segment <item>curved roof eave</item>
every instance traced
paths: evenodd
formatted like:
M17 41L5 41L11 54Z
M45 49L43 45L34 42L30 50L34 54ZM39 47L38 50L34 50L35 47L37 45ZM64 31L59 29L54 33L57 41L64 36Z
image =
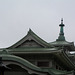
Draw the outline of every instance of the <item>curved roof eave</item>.
M20 63L29 68L33 70L39 71L42 72L42 69L36 66L24 59L20 57L14 55L4 54L0 54L0 58L1 56L3 61L4 60L12 61Z
M53 41L55 42L51 42L50 44L55 45L63 45L61 46L66 45L74 45L74 42L70 42L64 41Z
M70 59L66 53L62 50L62 51L59 55L59 53L55 55L59 58L60 62L61 61L69 68L67 69L73 70L74 69L75 71L75 65ZM69 66L68 67L68 65L69 65Z
M27 53L32 54L36 53L36 54L40 53L44 54L43 53L47 54L46 53L50 54L49 53L61 52L60 51L62 50L59 48L21 48L17 49L16 48L12 49L4 49L9 52L7 53L14 54L18 53L21 54L29 54Z

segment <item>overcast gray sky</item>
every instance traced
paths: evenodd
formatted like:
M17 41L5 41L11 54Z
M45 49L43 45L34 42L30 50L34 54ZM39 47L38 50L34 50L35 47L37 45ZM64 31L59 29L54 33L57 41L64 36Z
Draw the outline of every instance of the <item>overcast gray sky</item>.
M38 36L39 36L46 41L49 42L55 41L58 37L59 33L59 28L60 30L59 26L61 18L65 19L64 20L64 22L65 26L64 29L66 40L71 42L75 42L75 0L0 0L0 48L7 47L8 47L15 43L26 35L30 27Z

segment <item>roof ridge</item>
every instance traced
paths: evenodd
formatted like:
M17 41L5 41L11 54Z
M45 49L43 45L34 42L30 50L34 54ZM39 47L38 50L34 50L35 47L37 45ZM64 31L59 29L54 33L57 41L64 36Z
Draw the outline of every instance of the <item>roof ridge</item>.
M36 40L41 40L39 41L43 42L43 44L47 45L49 47L55 47L51 45L44 40L42 39L37 35L30 29L29 29L28 33L35 37L36 38L38 39ZM37 38L37 37L38 37L39 38Z

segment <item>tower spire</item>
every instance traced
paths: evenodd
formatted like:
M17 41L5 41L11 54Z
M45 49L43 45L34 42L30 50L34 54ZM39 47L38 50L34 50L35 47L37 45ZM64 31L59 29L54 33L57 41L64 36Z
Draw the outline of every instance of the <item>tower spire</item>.
M64 35L63 27L65 26L63 23L63 18L61 18L61 24L59 24L60 28L60 35Z
M61 18L61 24L59 24L60 28L60 31L59 36L57 40L58 41L65 41L64 33L64 29L62 28L66 25L63 24L63 18Z
M63 24L63 18L61 18L61 24Z

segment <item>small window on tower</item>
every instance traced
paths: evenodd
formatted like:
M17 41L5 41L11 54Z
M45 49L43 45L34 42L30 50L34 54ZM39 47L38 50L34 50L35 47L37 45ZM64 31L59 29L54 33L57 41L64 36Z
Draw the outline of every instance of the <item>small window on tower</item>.
M38 67L49 67L49 62L47 61L38 61L37 64Z

